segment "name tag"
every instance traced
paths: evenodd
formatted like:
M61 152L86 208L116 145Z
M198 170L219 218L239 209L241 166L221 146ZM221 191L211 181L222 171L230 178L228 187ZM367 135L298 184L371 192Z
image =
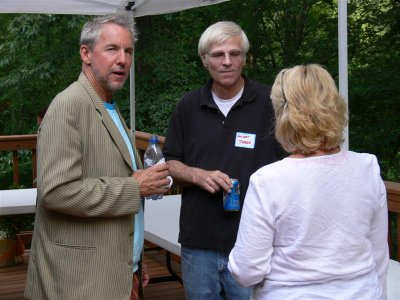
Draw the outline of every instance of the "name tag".
M236 135L235 143L235 147L247 148L254 149L255 145L256 134L246 133L241 132L237 132Z

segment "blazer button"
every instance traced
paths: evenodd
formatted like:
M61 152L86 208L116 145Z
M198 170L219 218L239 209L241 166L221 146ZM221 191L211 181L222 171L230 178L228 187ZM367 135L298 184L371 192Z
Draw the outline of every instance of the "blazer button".
M132 260L129 260L128 263L129 266L132 266L133 262Z
M133 236L134 234L134 232L130 232L130 236Z

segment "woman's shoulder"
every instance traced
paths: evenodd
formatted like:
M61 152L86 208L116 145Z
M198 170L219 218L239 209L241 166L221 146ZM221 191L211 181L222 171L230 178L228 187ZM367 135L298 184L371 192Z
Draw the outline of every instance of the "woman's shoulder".
M374 166L374 165L378 166L378 162L377 158L374 154L366 153L362 153L351 151L345 151L344 153L344 157L347 158L348 161L359 164L367 166Z
M275 162L264 166L255 171L252 176L255 177L271 177L275 178L278 177L283 176L284 173L291 172L293 166L291 162L285 158L283 159Z

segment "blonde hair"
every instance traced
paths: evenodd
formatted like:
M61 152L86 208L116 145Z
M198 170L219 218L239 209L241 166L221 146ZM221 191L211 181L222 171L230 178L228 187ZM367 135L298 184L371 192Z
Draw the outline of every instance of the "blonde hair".
M282 70L276 77L271 93L272 104L274 108L276 121L275 136L284 149L289 153L300 152L304 154L309 154L319 149L328 150L336 148L343 140L343 131L347 123L347 106L344 100L339 94L334 81L330 75L321 65L314 64L296 66L292 68Z

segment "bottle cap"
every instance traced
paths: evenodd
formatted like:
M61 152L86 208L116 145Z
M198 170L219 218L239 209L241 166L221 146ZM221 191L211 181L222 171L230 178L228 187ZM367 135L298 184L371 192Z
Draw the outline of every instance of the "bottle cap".
M151 135L149 140L151 144L155 144L158 143L158 139L156 135Z

